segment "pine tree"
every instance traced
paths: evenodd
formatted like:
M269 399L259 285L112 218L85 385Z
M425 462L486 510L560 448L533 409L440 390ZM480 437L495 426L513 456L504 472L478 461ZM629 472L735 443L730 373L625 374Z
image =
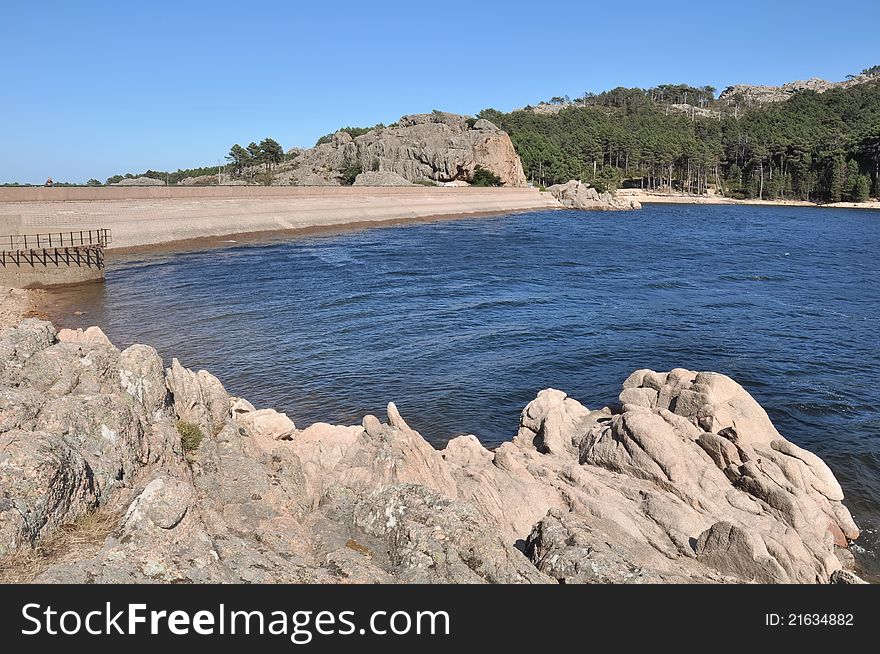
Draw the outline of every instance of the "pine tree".
M869 199L870 191L870 178L865 175L856 175L854 183L850 195L850 200L854 202L864 202Z
M833 159L831 170L831 175L829 187L829 198L831 202L839 202L842 200L846 179L846 166L842 156L838 155Z
M225 158L235 166L237 174L241 174L242 168L251 162L252 158L248 150L238 144L234 144L230 149L230 153Z

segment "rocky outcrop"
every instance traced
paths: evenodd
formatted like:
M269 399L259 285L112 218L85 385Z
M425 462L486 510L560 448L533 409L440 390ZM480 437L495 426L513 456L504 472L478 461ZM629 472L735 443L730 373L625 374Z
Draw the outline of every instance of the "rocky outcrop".
M293 161L288 169L277 174L275 183L303 185L337 185L344 182L346 171L351 170L393 174L410 182L426 180L441 182L472 179L475 169L480 166L498 175L505 186L526 186L526 180L520 160L508 135L490 122L438 111L433 113L404 116L393 126L377 128L354 138L346 131L338 132L327 142L300 153Z
M42 561L36 580L46 582L388 582L471 583L858 582L847 547L858 534L835 477L821 459L781 437L758 403L732 379L716 373L635 371L623 384L618 407L591 410L559 390L545 389L524 409L515 438L492 451L473 436L456 437L441 451L430 446L389 403L386 423L368 414L358 426L336 426L320 423L299 430L287 416L228 395L219 380L204 371L192 372L175 360L166 370L154 349L139 344L120 352L95 328L60 339L51 324L31 319L0 334L0 556L37 546L67 524L99 511L116 517L115 528L93 548ZM180 426L199 429L200 442L182 447Z
M358 174L353 183L353 186L385 187L394 186L412 186L412 182L393 172L387 171L369 171Z
M241 410L241 402L239 399L236 411L239 424L249 435L276 440L291 440L296 432L295 424L285 413L281 413L271 409L266 409L245 411Z
M756 105L782 102L790 98L796 93L803 91L812 91L818 93L823 93L832 89L844 89L852 86L878 80L879 74L863 74L852 76L842 82L833 82L814 77L809 79L790 82L780 86L739 84L727 87L719 96L720 101L742 102L748 105Z
M218 379L204 370L195 372L183 367L177 359L173 359L171 367L166 372L165 383L172 398L175 417L179 420L196 425L206 434L214 434L222 430L229 410L228 397L222 385Z
M719 110L694 105L685 103L672 103L668 105L669 110L685 114L693 119L697 117L719 119L722 114Z
M547 189L562 205L569 209L605 211L610 210L630 210L641 209L641 204L633 198L618 198L613 193L607 192L599 193L597 189L584 182L577 180L572 180L565 183L551 186Z
M80 328L75 330L67 329L58 330L57 337L58 342L65 342L85 344L100 344L111 345L109 340L100 328L93 326L84 330Z

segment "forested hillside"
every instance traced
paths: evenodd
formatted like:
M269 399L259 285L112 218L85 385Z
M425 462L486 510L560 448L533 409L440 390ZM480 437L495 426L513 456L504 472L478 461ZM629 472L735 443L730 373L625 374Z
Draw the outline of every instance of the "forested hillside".
M817 201L863 200L880 194L880 79L843 89L832 89L822 93L802 91L781 103L734 112L728 111L702 117L698 111L670 110L670 105L661 100L656 89L619 89L590 98L581 105L571 104L550 113L529 108L505 114L489 108L478 114L508 131L520 155L526 175L536 184L547 185L579 178L603 189L625 186L703 193L710 187L729 196L768 199L797 199ZM702 87L689 94L697 108L714 102L714 88Z

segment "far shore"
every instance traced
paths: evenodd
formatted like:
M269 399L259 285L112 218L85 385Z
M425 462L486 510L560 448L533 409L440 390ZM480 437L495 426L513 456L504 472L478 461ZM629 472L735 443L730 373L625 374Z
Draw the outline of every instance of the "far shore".
M848 202L826 203L822 204L808 201L794 200L777 200L737 199L716 195L697 195L678 193L650 192L639 189L621 189L616 192L617 196L631 198L643 204L661 204L732 205L776 206L810 207L819 208L880 209L880 200L871 200L864 202Z

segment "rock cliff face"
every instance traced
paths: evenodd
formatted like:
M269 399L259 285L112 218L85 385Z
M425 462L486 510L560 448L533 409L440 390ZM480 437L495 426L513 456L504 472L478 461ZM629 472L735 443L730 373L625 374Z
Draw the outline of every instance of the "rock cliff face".
M526 186L526 181L520 160L508 135L487 120L477 120L470 125L468 117L442 112L403 116L395 126L376 129L355 138L343 131L337 132L330 141L299 153L289 169L277 173L275 183L305 185L337 185L342 183L343 171L352 167L368 172L393 173L410 182L429 180L440 182L471 179L476 167L480 166L496 174L506 186Z
M762 409L733 379L713 373L637 371L624 382L618 409L590 410L559 390L545 389L524 409L516 437L490 452L473 435L454 438L442 451L432 448L389 403L386 423L371 415L355 426L314 425L298 430L288 417L227 395L220 381L205 371L192 372L175 360L167 370L154 349L139 344L119 352L97 329L56 332L51 324L32 319L0 332L0 553L3 577L53 582L478 582L515 583L804 582L854 581L847 543L859 536L833 474L819 458L784 439ZM88 548L75 544L21 572L15 558L95 514L111 517L111 529ZM181 432L202 434L201 442L181 440Z
M395 173L391 172L367 171L357 175L352 186L384 187L393 186L412 186L412 182Z
M547 189L563 206L570 209L585 210L630 210L641 209L641 204L633 198L620 198L609 192L599 193L596 189L585 183L578 180L572 180L563 184L553 185Z

